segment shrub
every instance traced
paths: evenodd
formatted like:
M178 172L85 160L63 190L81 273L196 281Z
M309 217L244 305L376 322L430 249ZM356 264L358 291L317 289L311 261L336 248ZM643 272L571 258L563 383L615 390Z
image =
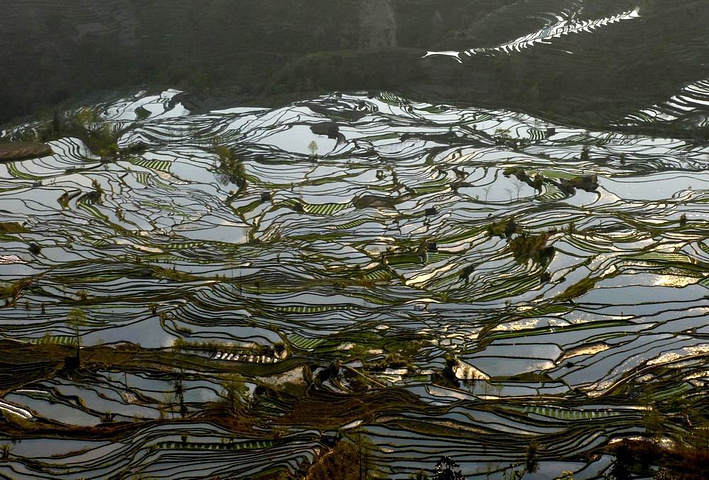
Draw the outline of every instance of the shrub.
M511 240L508 247L511 251L516 261L523 264L530 260L539 263L547 263L553 255L554 250L551 246L547 247L546 244L550 236L550 232L545 232L538 235L531 235L523 234Z
M117 140L122 132L100 118L94 110L83 108L75 112L63 115L55 113L52 122L37 131L37 139L43 142L69 136L81 139L92 152L101 156L116 156L119 152L117 145Z
M526 470L531 473L533 473L538 469L537 457L539 449L539 444L535 441L531 441L527 448L525 462Z
M15 222L0 222L0 233L11 233L9 234L18 233L26 233L30 231L20 224Z
M460 466L448 456L444 456L437 462L433 480L463 480L464 478L460 469L454 470Z
M487 230L488 234L492 236L496 236L510 238L513 234L517 232L519 228L514 219L510 219L506 221L495 222L488 225Z
M24 278L15 281L8 285L4 285L0 286L0 298L9 299L9 305L15 305L22 291L23 290L31 286L32 282L31 278Z
M583 175L581 176L575 177L568 179L563 179L558 186L562 191L568 194L574 194L577 188L589 192L593 192L597 190L598 186L598 180L596 175Z
M235 155L231 149L223 145L218 145L214 147L214 151L218 156L218 162L215 168L218 174L218 180L224 185L231 183L238 185L240 191L245 190L246 186L246 175L244 166L242 160Z
M332 479L353 480L361 479L361 471L360 458L356 446L349 442L341 441L332 449L330 453L322 458L321 461L313 465L308 472L306 478L308 480L328 480Z
M245 402L248 397L249 391L245 384L242 376L236 373L234 373L226 377L221 384L222 389L225 400L226 406L230 411L234 412L238 411Z

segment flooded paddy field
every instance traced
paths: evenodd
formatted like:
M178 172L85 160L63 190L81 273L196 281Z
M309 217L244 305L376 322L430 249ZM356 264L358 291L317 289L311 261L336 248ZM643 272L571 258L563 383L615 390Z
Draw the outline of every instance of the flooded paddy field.
M352 440L373 477L404 479L420 470L432 471L438 457L451 456L467 478L509 478L517 470L529 478L554 478L569 470L577 480L610 475L616 458L609 446L627 438L648 438L664 445L706 447L709 313L709 148L705 143L566 127L516 112L426 103L388 93L322 95L275 109L238 107L194 115L183 105L180 91L169 90L96 105L78 112L87 131L109 130L118 142L112 149L92 152L84 140L69 135L50 140L51 154L0 163L0 286L0 365L0 476L11 478L283 478L305 472L335 443ZM27 139L46 126L37 122L4 130L4 139ZM625 120L638 121L669 107L665 103Z

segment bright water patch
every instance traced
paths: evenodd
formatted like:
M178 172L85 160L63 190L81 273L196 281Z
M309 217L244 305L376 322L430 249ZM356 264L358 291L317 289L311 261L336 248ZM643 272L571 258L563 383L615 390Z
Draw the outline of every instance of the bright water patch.
M627 116L624 120L624 125L646 125L683 120L687 120L693 125L701 127L709 127L709 79L704 79L684 86L678 94L673 96L668 100Z
M458 63L463 63L463 55L469 57L475 55L493 55L502 53L508 55L520 52L540 44L552 44L555 39L566 35L584 33L590 33L598 29L618 22L636 19L640 17L640 7L634 9L606 17L595 19L581 19L576 17L580 10L576 11L571 14L554 15L554 20L549 22L541 29L494 47L480 47L472 48L462 51L428 51L424 57L437 56L445 56L454 58Z

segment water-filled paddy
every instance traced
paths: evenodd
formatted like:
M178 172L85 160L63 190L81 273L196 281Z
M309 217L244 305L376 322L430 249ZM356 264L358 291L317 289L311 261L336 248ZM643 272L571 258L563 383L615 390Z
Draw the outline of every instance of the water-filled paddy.
M30 427L4 409L9 423L28 432L18 438L0 474L20 478L133 476L199 478L211 475L247 476L267 468L296 469L322 452L322 434L362 420L343 435L367 434L373 463L390 478L404 478L443 455L454 457L469 478L499 477L522 464L531 439L541 445L539 476L574 470L579 478L594 478L608 469L608 455L590 457L613 439L647 433L644 411L666 416L660 435L676 441L690 430L674 417L701 418L693 409L705 403L708 279L706 146L678 140L631 137L559 126L512 111L436 106L391 95L326 95L274 110L234 108L193 116L172 91L94 107L101 121L123 130L117 144L128 154L100 159L74 137L52 141L53 156L7 163L0 170L0 219L2 244L0 276L6 301L0 312L2 347L19 372L0 375L2 402L31 413ZM232 400L226 387L235 372L245 384L241 421L216 413ZM224 179L216 147L228 147L244 167L238 179ZM82 369L63 370L64 357L72 355L80 335ZM310 127L332 121L339 125L335 140ZM39 459L28 446L43 443L57 455ZM95 428L84 438L70 425ZM667 395L682 395L670 408Z

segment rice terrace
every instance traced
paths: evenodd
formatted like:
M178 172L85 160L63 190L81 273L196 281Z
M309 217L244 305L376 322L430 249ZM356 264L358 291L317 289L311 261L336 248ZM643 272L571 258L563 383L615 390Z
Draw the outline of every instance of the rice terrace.
M565 479L709 479L709 40L704 2L554 0L452 1L448 7L429 0L264 1L150 2L145 7L122 0L91 6L79 0L11 2L0 25L10 33L0 43L13 73L0 81L0 268L0 479ZM33 53L19 54L22 37L36 40ZM64 56L55 61L47 34ZM86 52L97 59L89 79ZM47 81L28 73L37 64Z

